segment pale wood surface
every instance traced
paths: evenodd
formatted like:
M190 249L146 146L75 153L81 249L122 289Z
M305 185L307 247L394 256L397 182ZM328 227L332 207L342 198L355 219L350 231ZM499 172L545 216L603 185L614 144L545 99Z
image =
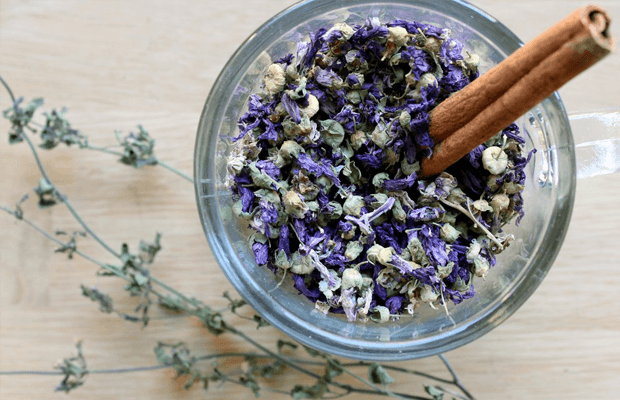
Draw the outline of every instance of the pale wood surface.
M67 106L72 124L89 135L93 145L114 145L114 130L130 131L141 122L157 140L156 153L162 159L191 174L194 138L200 112L209 90L225 61L242 41L265 20L294 1L290 0L266 1L235 0L223 1L41 1L1 0L0 5L0 73L18 95L28 98L43 96L49 108ZM572 223L558 260L538 290L513 317L484 337L447 355L465 384L480 399L620 399L620 321L618 289L620 285L620 205L620 174L579 181ZM153 348L159 340L186 341L200 354L225 349L247 348L225 337L214 338L186 318L156 319L145 329L98 312L96 305L80 295L79 284L96 285L120 301L120 307L129 311L134 303L125 296L120 282L95 276L96 267L88 261L54 253L55 245L5 213L0 213L0 370L51 370L55 361L74 354L74 338L82 338L90 368L116 368L154 365ZM134 170L118 163L109 155L62 147L40 154L49 174L97 233L117 249L126 240L134 249L141 238L150 239L161 230L164 248L153 268L153 273L177 288L213 304L223 304L220 295L225 290L233 290L213 259L199 224L192 186L159 167ZM245 388L225 386L204 393L198 386L186 393L168 372L154 371L121 375L93 375L70 397L80 399L147 399L253 398ZM585 2L548 0L544 1L478 0L473 2L503 22L526 41ZM620 56L615 54L566 86L560 91L568 111L620 106ZM9 146L6 139L8 124L0 121L0 204L10 206L37 184L39 174L25 144ZM1 376L0 399L52 399L66 397L52 391L60 379L55 376ZM24 207L26 215L48 231L79 229L63 205L40 211L32 198ZM105 261L107 255L90 239L81 239L79 248ZM402 364L434 372L443 370L435 358ZM423 378L398 381L397 390L419 393ZM620 22L620 2L602 0L598 3ZM254 337L267 345L278 335L273 329L256 331ZM1 109L9 107L8 94L0 91ZM298 383L292 375L287 375L281 383ZM620 35L618 23L612 29ZM166 316L155 309L154 316Z

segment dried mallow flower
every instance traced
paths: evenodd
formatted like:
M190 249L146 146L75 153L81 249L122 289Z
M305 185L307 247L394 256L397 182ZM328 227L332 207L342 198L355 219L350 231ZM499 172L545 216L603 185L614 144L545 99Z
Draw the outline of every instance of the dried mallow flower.
M532 154L523 154L524 141L516 125L511 125L469 153L461 161L435 177L419 178L420 162L431 154L434 142L429 133L429 114L439 103L478 77L479 56L463 49L464 45L451 37L451 30L413 21L395 20L382 24L375 17L362 24L339 23L311 33L309 41L298 43L296 52L274 60L263 77L263 92L249 94L246 112L238 120L239 131L233 139L225 177L232 194L232 212L256 232L248 239L257 264L293 282L295 288L312 302L319 313L343 313L349 321L387 322L403 314L413 314L422 305L448 310L448 302L457 304L475 296L475 279L488 278L499 254L514 238L501 230L506 224L523 218L524 170ZM127 139L128 161L134 163L149 156L149 139L138 136Z

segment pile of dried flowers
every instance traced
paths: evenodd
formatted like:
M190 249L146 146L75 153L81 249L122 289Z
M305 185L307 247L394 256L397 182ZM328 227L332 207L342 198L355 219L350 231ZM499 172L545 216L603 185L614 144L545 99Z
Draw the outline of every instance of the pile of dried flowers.
M448 300L456 304L475 295L473 277L484 277L513 237L502 232L502 227L516 218L517 224L523 215L524 168L531 155L524 156L518 127L514 123L438 176L428 179L418 178L420 159L430 156L434 144L429 134L429 112L443 100L478 77L479 57L473 54L462 55L463 44L450 37L450 31L433 25L397 20L382 25L378 19L370 19L363 25L338 24L312 33L308 42L299 42L296 52L272 62L264 78L264 92L250 95L247 112L239 119L239 129L228 164L229 183L234 201L233 213L249 222L249 226L257 232L249 239L258 265L290 273L296 287L323 312L345 313L349 320L388 322L391 316L413 312L422 303L447 307Z

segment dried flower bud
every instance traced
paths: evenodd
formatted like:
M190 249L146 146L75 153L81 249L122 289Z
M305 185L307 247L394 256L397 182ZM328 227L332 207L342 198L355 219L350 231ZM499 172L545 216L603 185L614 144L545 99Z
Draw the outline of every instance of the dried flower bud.
M227 170L230 175L237 175L242 172L244 165L245 167L245 157L241 156L236 156L238 157L232 157L229 161L227 165Z
M488 203L486 200L477 200L472 203L472 205L473 209L480 212L493 211L493 209Z
M417 263L423 265L428 264L428 258L420 240L416 236L411 236L408 243L407 248L408 248L413 259Z
M334 24L334 26L328 30L324 36L327 37L335 31L339 31L342 35L341 39L345 41L349 40L354 33L355 32L353 28L346 23L342 22L341 22Z
M283 250L278 250L277 254L276 252L275 262L274 264L279 268L286 270L290 268L291 264L286 254Z
M300 111L305 113L309 119L310 118L311 118L318 112L319 108L319 102L317 98L313 95L309 94L308 97L308 106L305 107L300 109Z
M418 91L422 88L427 87L433 85L437 85L437 78L431 73L425 73L420 76L420 79L416 87Z
M429 285L424 285L420 290L420 300L424 302L429 303L435 302L438 298L439 294L435 292L433 288Z
M265 76L264 80L265 88L270 95L276 94L282 91L286 84L286 75L283 69L280 64L275 63L270 65Z
M309 209L308 205L306 204L299 194L294 191L290 190L283 196L282 201L286 213L300 219L304 217L306 213Z
M377 208L381 206L387 201L389 197L386 194L382 193L375 193L369 196L374 200L370 203L370 206L376 209Z
M503 190L508 194L515 194L520 192L524 190L524 185L516 183L517 182L506 182L503 187Z
M350 88L355 89L361 89L365 81L364 75L360 73L352 73L347 77L346 82Z
M488 177L487 182L487 186L491 192L495 192L499 190L500 186L497 182L500 177L501 176L493 174Z
M315 268L313 260L308 256L303 256L298 252L294 252L291 256L291 264L290 271L296 274L303 275L311 273Z
M394 218L395 219L400 222L405 222L407 217L407 214L404 210L400 201L396 200L393 205L391 210Z
M476 276L483 278L485 278L487 274L490 267L489 262L484 258L479 256L479 257L474 258L473 263L474 261L474 272Z
M361 196L354 195L349 197L345 201L343 205L343 211L345 214L352 215L357 217L361 217L361 208L366 204Z
M396 26L394 27L388 27L388 34L387 41L393 43L396 49L397 49L407 44L410 36L407 30L402 27Z
M458 238L460 234L460 232L456 229L449 223L446 223L441 227L440 232L440 237L448 243L454 243Z
M467 260L473 260L478 257L482 248L481 244L478 241L474 240L468 248L466 255Z
M399 122L401 127L408 131L410 127L411 117L411 116L406 110L402 110L399 116ZM403 161L406 161L406 158L404 158Z
M330 201L327 207L331 209L331 211L328 215L329 219L333 219L332 220L340 218L343 212L343 209L341 204L335 201Z
M307 201L306 204L307 205L310 212L316 213L318 212L320 207L317 201L313 200L314 201Z
M378 244L373 244L367 251L367 259L370 263L374 265L377 261L377 258L380 250L384 247Z
M350 137L350 142L351 146L355 151L359 150L361 146L365 144L368 139L366 133L361 130L356 130Z
M435 37L431 36L426 36L425 39L424 47L434 54L439 54L443 41Z
M382 248L378 250L377 257L377 261L381 264L385 266L390 266L392 261L392 257L395 253L394 249L391 247L385 247L387 248Z
M354 238L356 234L357 228L356 224L355 226L354 224L351 230L344 232L341 233L341 238L345 240L350 240Z
M325 302L318 300L316 300L315 305L315 310L316 310L321 313L326 315L329 313L329 309L331 308L329 304Z
M373 322L379 323L383 323L388 322L390 317L390 313L388 308L384 306L376 306L371 309L371 313L370 318Z
M372 183L378 191L383 189L383 185L385 181L390 179L389 174L384 172L380 172L382 173L377 173L373 178Z
M291 82L297 83L299 81L300 77L298 70L297 72L297 67L295 63L291 63L291 64L287 66L286 71L285 71L287 79Z
M290 162L292 158L296 158L300 153L304 151L302 147L296 142L292 140L288 140L283 142L280 148L280 155L288 162Z
M411 164L407 161L407 157L404 157L401 162L400 166L402 171L404 175L408 176L421 170L419 161L415 161L415 162Z
M347 100L352 104L357 105L361 103L365 96L363 91L359 90L353 90L349 92L348 92L346 96Z
M347 244L346 249L344 255L349 261L353 261L354 260L362 253L363 249L363 245L358 241L352 241Z
M469 71L474 72L477 70L480 63L480 57L476 54L472 54L468 53L467 57L463 60L466 67Z
M510 204L510 200L508 196L507 195L502 193L498 193L493 196L490 204L496 214L498 214L504 211L508 208Z
M383 149L387 146L387 144L390 140L391 139L386 130L386 129L385 125L378 124L373 131L371 135L371 140L378 146Z
M457 214L453 212L447 211L445 213L440 216L439 222L448 223L453 225L453 227L456 223Z
M359 271L353 268L346 268L342 274L342 281L341 285L342 291L353 287L361 288L363 281L362 276Z
M499 147L495 146L491 146L484 150L482 154L482 161L484 168L492 174L496 174L499 175L505 171L508 164L508 157L506 153Z
M440 279L447 277L451 274L455 264L454 262L450 262L446 265L438 265L437 268L438 275Z

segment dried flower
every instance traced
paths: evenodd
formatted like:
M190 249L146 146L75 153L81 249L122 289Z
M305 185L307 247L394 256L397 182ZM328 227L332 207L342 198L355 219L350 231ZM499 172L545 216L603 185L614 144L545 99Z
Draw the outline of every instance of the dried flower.
M496 175L500 174L504 172L507 166L508 162L508 157L506 153L500 148L496 146L491 146L484 150L482 154L482 163L485 169L491 173Z

